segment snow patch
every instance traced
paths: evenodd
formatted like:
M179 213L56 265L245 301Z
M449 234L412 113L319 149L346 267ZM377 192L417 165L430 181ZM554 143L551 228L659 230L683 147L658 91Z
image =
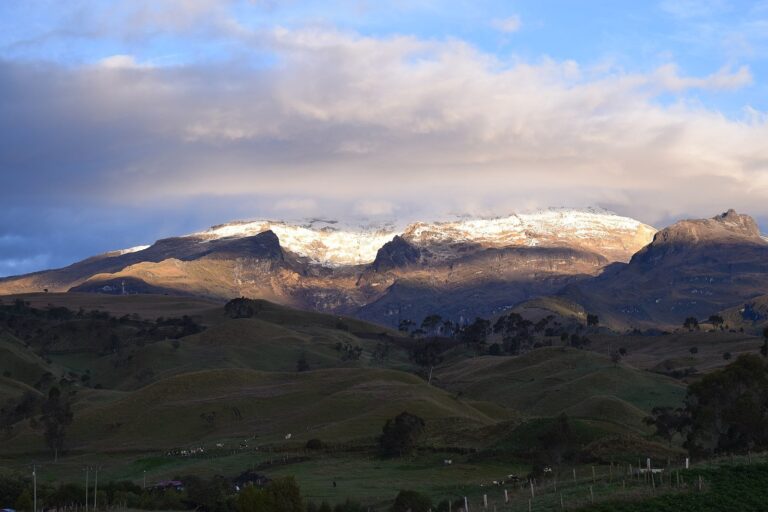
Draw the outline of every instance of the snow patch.
M656 230L633 219L595 208L581 209L553 208L545 210L494 218L464 218L455 221L419 222L411 224L404 229L397 229L393 223L373 225L346 223L325 219L315 219L299 222L261 220L233 222L213 227L206 231L187 235L205 240L253 236L271 229L276 234L284 248L315 263L332 267L367 264L374 260L379 249L396 235L401 235L412 243L422 246L447 245L458 243L471 243L486 247L523 246L537 246L542 244L583 242L599 244L604 241L628 238L641 234L651 237Z
M125 249L114 251L120 255L128 254L137 252L142 251L149 248L151 246L149 245L139 245L141 246L137 246Z

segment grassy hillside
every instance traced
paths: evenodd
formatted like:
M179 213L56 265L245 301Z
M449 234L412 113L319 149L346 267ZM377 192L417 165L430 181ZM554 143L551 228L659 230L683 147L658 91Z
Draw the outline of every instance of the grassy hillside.
M385 421L406 410L430 421L452 420L455 428L490 425L505 417L503 408L488 406L483 410L425 383L421 378L403 372L375 369L339 369L294 373L262 372L243 369L220 369L184 374L162 380L130 393L111 394L101 402L92 396L87 405L78 407L75 421L70 430L70 446L75 450L101 451L160 450L227 439L256 438L258 443L284 441L286 434L292 433L292 442L303 442L314 437L335 442L364 438L370 439L379 434ZM26 429L15 440L10 450L31 450L42 447L36 434Z
M518 356L474 356L474 351L456 340L441 344L444 363L435 369L431 386L409 358L409 349L425 341L354 319L295 310L263 301L247 302L254 312L244 315L207 301L157 296L39 295L30 299L36 305L82 309L83 315L9 307L6 312L20 315L19 322L5 316L6 333L0 339L0 369L8 367L11 376L0 377L0 401L29 392L47 393L51 385L59 385L72 402L74 421L67 429L64 457L55 464L44 464L39 478L47 482L80 481L83 465L100 465L105 479L157 480L188 474L233 477L250 467L271 477L295 474L306 497L339 502L349 497L384 508L400 487L416 488L436 498L468 496L478 504L491 481L512 473L524 475L532 468L531 450L546 451L539 433L553 424L553 416L565 411L573 423L578 453L558 470L569 475L573 464L582 476L590 470L583 461L618 461L623 452L633 461L648 454L662 458L675 451L650 440L642 419L653 406L679 403L684 392L681 382L646 370L663 361L664 343L673 343L675 357L687 354L689 343L699 343L702 357L713 364L722 341L709 345L685 337L610 337L595 330L590 348L606 353L618 340L629 348L628 364L613 364L605 354L568 348L543 348ZM25 471L30 461L48 461L38 412L14 424L10 434L0 439L0 466ZM376 456L375 441L385 422L405 410L426 420L426 431L412 457L385 461ZM174 338L184 326L167 322L184 314L199 330ZM203 446L206 453L184 458L177 450ZM728 338L734 346L752 347L754 337ZM318 438L326 444L322 450L305 450L306 440ZM108 340L113 333L121 339L118 347ZM40 383L40 377L48 371L55 377ZM297 371L300 358L310 370ZM18 329L25 342L8 334ZM113 315L92 314L93 309Z
M542 348L518 357L486 356L463 360L438 368L436 374L439 384L449 390L475 399L491 401L534 416L552 416L564 412L580 417L588 417L611 421L635 428L641 428L641 420L654 405L678 405L684 394L684 387L672 379L633 368L625 365L612 363L608 357L587 351L568 348Z
M153 294L121 295L110 295L104 294L68 292L70 293L31 293L1 296L0 299L5 303L11 303L17 299L27 302L34 308L43 309L51 306L58 307L66 307L76 311L80 309L105 311L117 317L129 314L136 314L143 318L153 319L162 316L200 315L212 310L217 310L221 308L223 301L213 301L197 297L166 296Z
M700 373L723 367L742 354L758 352L763 339L749 334L717 330L713 331L706 329L691 332L681 329L677 331L662 335L626 335L590 334L590 349L605 354L623 348L627 351L622 360L635 367L668 373L668 370L694 368ZM726 354L730 354L730 359L726 359Z
M46 372L57 372L54 368L37 355L20 341L14 337L7 333L0 333L0 375L4 376L31 386L37 383Z

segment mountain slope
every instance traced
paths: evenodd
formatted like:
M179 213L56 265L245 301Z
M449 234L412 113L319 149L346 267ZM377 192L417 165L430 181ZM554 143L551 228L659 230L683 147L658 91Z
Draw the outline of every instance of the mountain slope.
M598 277L568 286L563 292L563 296L580 304L588 311L598 313L604 322L619 327L637 327L656 325L679 326L689 315L703 320L724 309L741 305L763 294L768 287L768 243L762 238L755 222L751 217L730 211L710 219L681 221L658 232L651 243L634 255L628 264L613 264Z
M0 295L48 291L73 291L118 294L153 293L197 296L219 300L240 296L263 298L293 307L352 315L395 326L403 317L416 321L433 312L455 320L489 314L529 298L553 293L565 285L595 275L613 261L625 261L649 240L655 230L637 221L602 211L557 209L493 219L468 219L456 221L412 224L398 233L393 227L347 227L324 220L303 224L269 221L238 222L217 226L199 233L160 240L150 246L106 253L60 269L0 280Z

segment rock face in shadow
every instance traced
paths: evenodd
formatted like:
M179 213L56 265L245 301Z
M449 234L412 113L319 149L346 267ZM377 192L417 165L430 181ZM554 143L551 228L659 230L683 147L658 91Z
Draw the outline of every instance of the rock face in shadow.
M658 232L651 243L636 253L628 264L615 264L606 269L600 276L566 287L561 295L579 303L587 310L596 313L616 326L626 328L665 324L671 326L681 326L685 318L692 316L703 319L724 309L745 303L768 290L768 243L761 237L757 224L751 217L730 211L709 219L689 220L680 221Z
M416 264L420 261L421 256L421 252L418 248L397 234L392 241L386 243L377 253L376 258L369 268L376 272L381 272L400 267L405 267Z

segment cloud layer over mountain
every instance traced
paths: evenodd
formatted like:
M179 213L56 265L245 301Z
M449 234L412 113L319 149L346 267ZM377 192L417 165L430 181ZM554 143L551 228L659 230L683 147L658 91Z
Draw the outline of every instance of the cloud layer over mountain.
M768 213L768 114L751 105L730 116L695 99L698 92L737 92L756 83L750 66L729 61L705 74L688 75L672 60L644 70L627 70L612 62L583 63L544 56L531 60L513 52L495 53L460 38L429 38L398 34L372 35L319 23L290 27L247 23L233 15L226 2L125 3L117 13L92 12L78 25L84 32L66 37L99 38L103 34L136 44L158 34L201 34L218 47L215 58L176 62L119 53L73 62L60 59L4 58L0 63L0 167L4 176L0 196L7 213L0 222L0 275L60 262L62 255L45 249L60 231L92 230L102 238L114 224L114 248L151 240L139 237L139 227L154 226L143 237L161 236L240 216L294 217L312 215L439 217L452 212L495 214L553 205L600 205L656 225L684 215L707 216L732 206L765 219ZM526 20L514 16L497 19L505 38L514 36ZM24 251L18 247L22 237L34 238ZM47 232L48 240L35 236L35 231Z

